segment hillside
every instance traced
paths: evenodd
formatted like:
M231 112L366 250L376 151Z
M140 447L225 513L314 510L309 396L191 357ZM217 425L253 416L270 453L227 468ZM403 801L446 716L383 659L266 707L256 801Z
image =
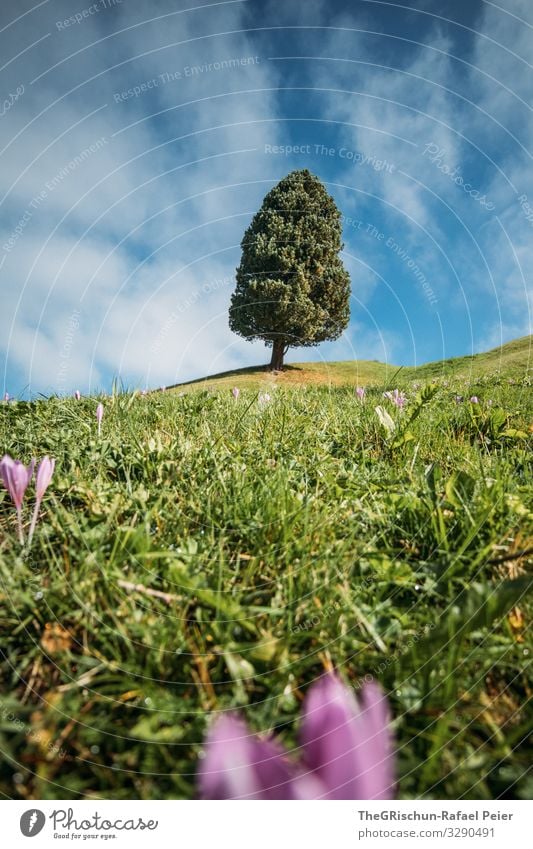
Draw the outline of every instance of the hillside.
M401 367L396 365L366 360L351 360L336 362L288 363L283 373L272 373L264 366L255 366L216 374L169 387L183 391L201 388L224 388L236 386L240 388L255 389L282 386L320 385L325 386L369 385L384 384L396 377L399 382L453 377L462 380L477 379L482 376L496 376L521 379L531 373L533 360L533 335L517 339L484 353L432 362L415 367Z
M256 733L270 729L283 748L295 752L303 700L324 671L337 670L356 695L372 680L385 692L393 719L399 799L532 799L530 772L531 614L533 515L531 477L533 402L528 380L491 377L470 381L452 378L421 389L405 384L405 407L382 395L385 384L370 386L362 400L353 393L353 383L379 380L381 363L342 363L289 369L278 381L313 374L317 383L333 374L348 386L309 385L300 391L282 387L259 400L255 387L266 375L254 369L192 385L197 387L251 382L236 399L230 392L119 392L101 397L57 398L0 404L0 453L25 462L50 456L56 464L40 508L34 513L37 488L31 480L21 507L19 528L14 501L0 485L0 748L0 795L27 803L34 799L195 799L199 793L195 776L212 721L228 712L239 712ZM520 340L498 353L444 365L458 374L523 372L529 340ZM390 388L398 384L392 368L386 372ZM431 377L431 364L411 373ZM31 515L39 517L30 545ZM104 411L98 428L97 403Z

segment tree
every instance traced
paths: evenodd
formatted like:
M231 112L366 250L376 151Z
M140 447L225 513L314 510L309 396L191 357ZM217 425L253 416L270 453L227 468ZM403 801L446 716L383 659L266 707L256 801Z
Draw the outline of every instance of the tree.
M249 340L262 339L272 347L271 370L282 370L284 355L290 346L314 346L323 341L337 339L349 323L350 278L338 254L342 250L340 213L334 201L318 178L305 169L291 172L269 192L245 233L241 243L242 255L236 275L236 287L232 296L229 317L230 329Z

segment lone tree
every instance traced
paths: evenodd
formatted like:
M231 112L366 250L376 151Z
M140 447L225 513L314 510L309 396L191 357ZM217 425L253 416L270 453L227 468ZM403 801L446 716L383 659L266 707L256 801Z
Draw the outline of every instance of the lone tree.
M290 346L314 346L323 341L337 339L349 323L350 278L338 255L343 246L341 239L341 217L334 201L318 178L305 169L291 172L269 192L245 233L241 243L242 255L236 276L236 287L232 296L229 317L230 329L249 340L262 339L272 346L271 370L282 370L284 356Z

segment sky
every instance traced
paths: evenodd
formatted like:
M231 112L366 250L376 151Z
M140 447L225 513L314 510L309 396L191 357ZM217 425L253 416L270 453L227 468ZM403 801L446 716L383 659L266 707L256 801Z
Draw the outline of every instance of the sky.
M393 0L235 0L201 3L190 0L2 0L0 15L0 388L17 397L108 390L116 377L127 387L153 388L269 360L264 343L244 340L229 331L228 311L243 234L266 193L290 170L308 168L321 179L342 213L343 261L351 277L351 322L342 337L314 348L290 349L287 361L373 359L406 366L486 350L530 332L533 237L532 101L533 81L533 8L528 0Z

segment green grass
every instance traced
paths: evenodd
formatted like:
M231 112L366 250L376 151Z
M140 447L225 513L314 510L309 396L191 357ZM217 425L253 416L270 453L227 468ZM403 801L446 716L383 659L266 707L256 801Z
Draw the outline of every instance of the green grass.
M410 399L402 414L381 398L386 379L358 403L350 386L277 387L271 403L259 407L255 388L244 388L237 402L228 391L115 395L106 399L102 438L96 439L95 399L59 399L2 405L2 450L22 459L50 454L58 463L30 552L19 551L13 507L0 489L0 792L14 798L187 798L195 796L195 770L211 712L238 707L255 730L274 729L289 748L295 744L300 703L311 681L333 666L358 690L366 675L380 681L390 697L397 747L400 798L530 798L531 662L529 581L532 538L530 445L532 408L530 380L511 363L511 377L487 372L472 382L448 377L418 392L401 372L397 380ZM398 426L391 436L381 427L373 408L385 404ZM454 403L455 393L479 396L480 405Z

